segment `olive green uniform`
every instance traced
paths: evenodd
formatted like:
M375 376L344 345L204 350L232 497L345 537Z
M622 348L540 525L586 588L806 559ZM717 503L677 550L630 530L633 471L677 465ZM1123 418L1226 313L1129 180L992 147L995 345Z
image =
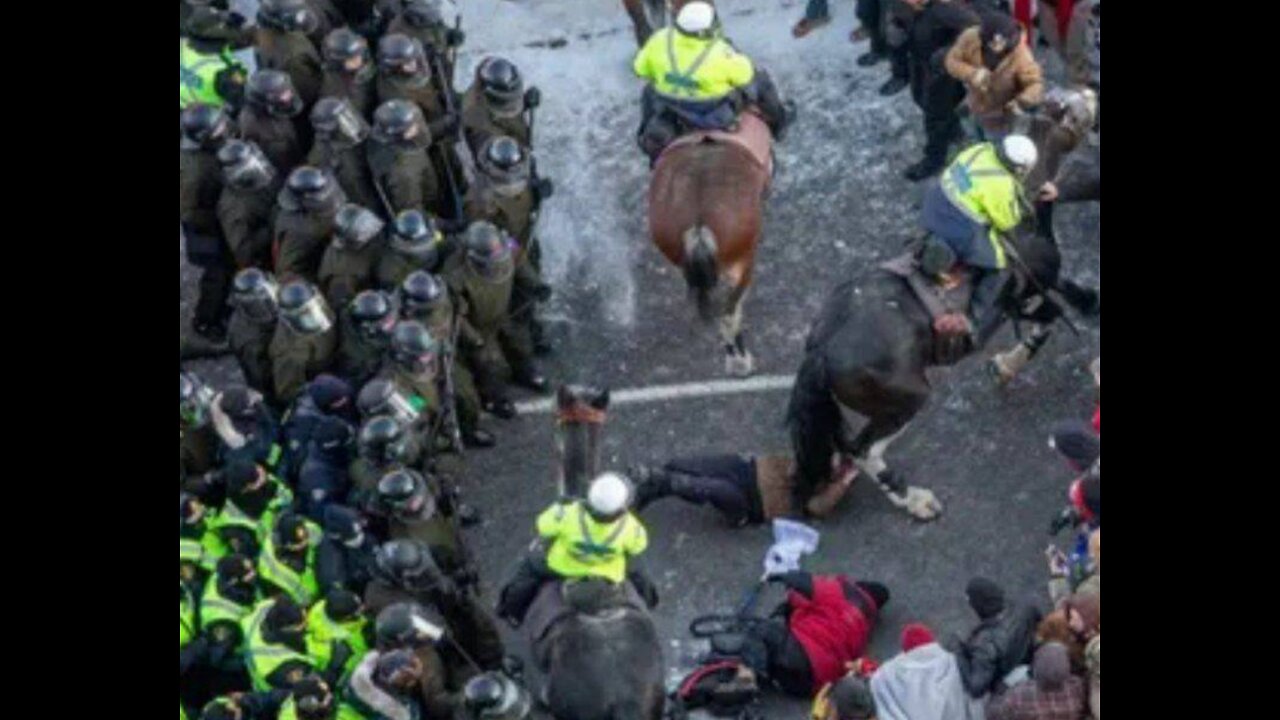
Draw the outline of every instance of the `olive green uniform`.
M303 143L293 119L285 117L276 117L247 104L240 112L238 122L241 139L254 141L271 162L281 177L287 177L290 171L301 163L305 155Z
M302 32L280 32L271 28L259 27L255 44L255 56L259 70L276 70L288 74L306 109L310 108L320 96L322 69L321 57L315 44Z
M323 332L306 335L296 332L282 319L278 324L269 346L272 368L272 376L278 402L290 405L311 379L329 369L336 355L337 337L337 327L333 326ZM332 312L327 312L332 323Z
M506 118L496 116L491 110L478 81L463 95L461 112L463 131L466 142L474 156L488 139L498 135L510 136L524 147L529 147L531 143L531 132L523 113Z
M273 217L275 212L275 199L281 184L277 181L265 188L257 190L227 186L223 188L217 204L217 216L228 246L238 268L256 267L269 270L272 266L271 250Z
M439 214L441 197L437 173L427 153L425 140L420 137L408 143L385 143L372 136L365 144L370 168L375 182L380 184L394 213L412 209L427 211Z
M372 174L368 165L364 149L359 145L345 145L317 137L307 157L307 164L329 171L337 181L349 201L360 205L378 214L384 211L373 184Z
M263 323L250 318L241 309L235 309L232 314L228 324L228 343L237 360L247 385L263 394L264 398L269 405L275 405L275 389L273 377L273 366L269 349L278 322L274 320Z
M337 243L330 241L323 253L318 272L318 283L330 307L339 313L360 292L374 286L375 270L386 247L383 237L379 236L372 239L358 250L340 248Z

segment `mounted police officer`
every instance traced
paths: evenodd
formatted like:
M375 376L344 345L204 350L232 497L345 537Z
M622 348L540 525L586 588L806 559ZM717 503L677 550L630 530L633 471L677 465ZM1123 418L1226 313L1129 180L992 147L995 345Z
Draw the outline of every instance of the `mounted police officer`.
M223 146L218 152L217 157L220 164L223 183L217 206L218 219L228 246L238 268L269 268L272 264L271 252L272 226L276 198L284 180L255 142L234 140Z
M320 92L323 97L341 97L346 99L354 110L363 118L370 118L375 108L375 79L376 71L366 39L348 28L339 28L326 36L322 49L323 73Z
M324 97L316 103L309 116L315 135L314 143L307 157L307 164L327 170L332 174L350 201L371 209L380 208L380 201L374 187L363 146L369 135L369 125L346 99L338 97Z
M939 318L934 327L946 334L966 333L981 347L999 325L1002 315L999 302L1009 276L1004 236L1014 230L1022 220L1027 204L1021 182L1037 163L1037 151L1033 142L1024 135L1008 135L998 144L980 143L963 150L925 193L921 223L931 236L927 243L945 245L935 249L945 256L948 248L952 257L971 273L974 285L968 318L956 312Z
M739 112L750 102L756 102L775 136L780 137L787 123L787 113L767 75L757 72L749 58L737 52L723 36L715 9L709 2L695 0L682 6L677 15L674 28L665 28L652 35L633 60L633 72L649 82L642 97L642 123L639 135L641 146L652 159L677 136L692 129L730 129L735 126Z

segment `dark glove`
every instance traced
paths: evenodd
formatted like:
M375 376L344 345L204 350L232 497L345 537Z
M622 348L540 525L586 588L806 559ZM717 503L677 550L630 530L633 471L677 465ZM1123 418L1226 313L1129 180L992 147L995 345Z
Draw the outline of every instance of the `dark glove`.
M633 570L627 574L629 580L650 609L656 608L659 602L659 599L656 587L644 572Z
M462 30L455 28L450 28L445 31L445 41L447 46L452 47L456 47L462 45L465 40L465 34Z
M553 196L554 192L554 186L552 182L549 178L540 178L534 182L532 187L536 201L540 203L545 200Z
M541 101L541 95L540 90L536 87L529 87L524 94L524 103L526 108L529 109L535 108L539 106Z

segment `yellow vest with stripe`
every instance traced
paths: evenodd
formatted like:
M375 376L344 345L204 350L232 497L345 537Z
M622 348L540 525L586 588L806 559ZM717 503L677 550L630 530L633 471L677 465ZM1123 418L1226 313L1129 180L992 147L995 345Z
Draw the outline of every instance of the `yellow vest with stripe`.
M219 54L205 54L194 49L186 38L180 40L180 110L194 103L202 103L221 108L225 101L217 92L216 83L218 74L225 69L238 66L225 47Z
M206 630L216 623L223 622L229 622L240 628L244 620L252 610L251 606L241 605L221 595L217 588L217 576L211 576L207 581L201 599L199 616L201 628ZM243 635L240 642L243 647Z
M282 644L266 642L262 633L262 626L268 611L275 601L265 600L256 606L243 622L242 629L245 640L245 654L246 666L254 691L260 692L273 689L266 679L286 662L294 661L310 665L314 668L315 664L311 658Z
M647 547L647 533L638 519L630 513L611 523L596 523L579 501L569 504L555 504L543 512L537 520L537 530L540 536L553 542L547 553L547 566L564 578L599 577L620 584L626 577L628 556L641 554Z
M308 613L306 638L308 653L319 667L327 667L332 657L332 642L337 641L345 641L353 651L343 669L343 677L348 677L369 649L365 639L364 630L370 620L363 615L359 615L354 619L337 623L326 614L327 601L321 600Z
M315 572L315 564L316 552L322 533L320 528L309 520L305 522L310 537L306 554L304 571L300 574L287 565L278 558L275 546L274 533L267 533L257 564L258 573L262 579L279 588L303 608L308 608L319 598L320 591Z
M184 648L197 636L196 621L196 608L189 591L185 586L180 585L182 593L180 597L180 649Z
M1000 269L1006 267L1007 262L999 234L1009 232L1022 221L1022 186L1017 177L1001 164L993 143L980 143L961 151L941 176L940 182L943 192L951 204L975 222L991 228L990 237Z
M729 43L720 37L704 39L682 34L671 28L665 28L653 34L633 60L633 70L636 75L650 81L658 93L677 99L696 100L714 100L722 98L736 88L748 85L754 78L754 69L751 61L747 56L737 53Z
M200 539L180 537L180 562L194 564L207 571L212 572L215 568L218 560L226 554L226 547L214 528L218 525L217 517L208 522L205 531Z
M293 501L292 491L281 481L273 475L268 475L268 482L275 487L275 496L268 503L262 515L256 520L241 509L230 498L225 502L213 525L219 533L226 527L241 527L255 533L259 543L261 545L273 526L276 517L280 511L288 507Z

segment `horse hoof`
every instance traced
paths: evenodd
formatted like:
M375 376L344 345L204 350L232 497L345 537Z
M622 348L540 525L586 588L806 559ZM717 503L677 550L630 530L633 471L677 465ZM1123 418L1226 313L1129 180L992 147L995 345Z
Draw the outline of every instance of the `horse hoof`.
M750 376L754 370L754 361L752 355L748 352L740 354L731 354L726 356L726 370L729 375L740 378L744 378Z
M912 486L908 488L905 505L908 512L913 518L924 521L934 520L941 515L942 505L933 492L927 489Z

